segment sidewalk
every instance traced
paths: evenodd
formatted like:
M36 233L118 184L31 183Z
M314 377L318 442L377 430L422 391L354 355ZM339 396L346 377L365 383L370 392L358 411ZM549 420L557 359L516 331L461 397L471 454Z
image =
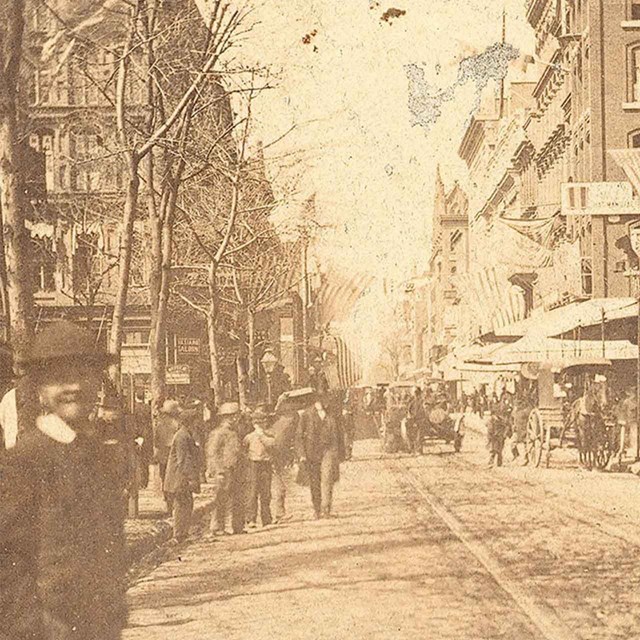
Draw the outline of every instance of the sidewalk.
M167 512L160 486L157 467L151 466L149 488L141 490L139 494L139 518L127 518L125 525L125 530L129 552L130 561L133 565L172 537L172 518ZM210 512L213 499L213 487L208 484L204 484L200 493L194 496L194 513L193 520L194 524L202 520Z

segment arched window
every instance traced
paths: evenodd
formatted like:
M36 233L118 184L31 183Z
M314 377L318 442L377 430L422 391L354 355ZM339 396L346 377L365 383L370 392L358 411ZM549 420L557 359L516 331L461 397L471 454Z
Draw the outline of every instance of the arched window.
M627 50L627 72L628 98L630 102L640 102L640 41L629 46Z

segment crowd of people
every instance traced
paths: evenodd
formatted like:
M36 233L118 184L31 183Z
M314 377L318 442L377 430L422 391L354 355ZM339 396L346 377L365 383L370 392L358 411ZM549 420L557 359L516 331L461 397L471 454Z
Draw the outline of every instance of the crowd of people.
M166 399L152 428L151 408L138 393L131 413L124 415L122 404L107 382L105 371L113 362L109 355L96 346L93 334L67 321L52 323L34 339L26 358L17 363L24 373L0 403L0 637L16 640L117 640L126 622L127 552L124 523L133 486L144 487L150 482L149 466L158 465L167 508L173 517L174 542L180 543L190 535L194 496L205 480L213 486L213 508L208 539L214 540L227 533L240 534L287 520L286 499L289 482L294 480L309 486L312 510L316 519L331 517L334 485L347 452L344 433L349 433L349 418L339 397L332 397L319 372L312 372L321 388L301 390L306 403L302 407L257 405L250 412L234 402L224 402L213 412L195 398Z

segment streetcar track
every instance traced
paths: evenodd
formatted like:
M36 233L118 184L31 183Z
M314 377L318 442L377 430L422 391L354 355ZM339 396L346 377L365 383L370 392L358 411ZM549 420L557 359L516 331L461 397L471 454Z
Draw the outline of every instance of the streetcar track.
M484 568L495 582L514 602L546 640L578 640L579 636L563 622L549 605L539 598L528 593L500 562L493 552L476 537L443 503L440 498L419 483L414 471L400 465L397 460L389 460L392 471L401 485L408 485L427 503L431 510Z
M551 508L557 512L575 521L592 527L605 534L634 546L640 547L640 535L634 531L628 531L620 525L607 523L600 520L601 517L613 518L617 516L581 503L582 512L578 512L575 505L559 494L545 487L542 487L524 479L510 477L508 481L500 474L488 471L477 465L463 458L459 458L456 463L473 470L476 475L482 474L483 477L488 478L494 483L526 499ZM540 488L544 493L545 498L540 498ZM592 516L587 511L595 512Z

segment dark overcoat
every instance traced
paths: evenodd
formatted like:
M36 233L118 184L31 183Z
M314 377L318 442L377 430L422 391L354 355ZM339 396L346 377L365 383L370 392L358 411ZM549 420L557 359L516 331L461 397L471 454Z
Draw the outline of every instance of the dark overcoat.
M166 493L180 493L185 491L200 492L200 469L201 453L194 437L186 426L182 426L174 436L169 454L163 488Z
M126 623L126 583L127 563L124 530L125 511L123 470L126 466L124 444L113 439L106 440L99 435L79 435L70 443L59 443L36 428L23 433L15 448L7 453L2 463L0 491L0 638L10 640L44 640L50 638L76 638L80 640L116 640Z
M304 412L300 418L296 443L298 457L305 458L311 462L320 462L327 451L334 455L337 461L344 459L344 440L342 432L335 418L328 411L324 421L320 417L316 409L312 407Z

